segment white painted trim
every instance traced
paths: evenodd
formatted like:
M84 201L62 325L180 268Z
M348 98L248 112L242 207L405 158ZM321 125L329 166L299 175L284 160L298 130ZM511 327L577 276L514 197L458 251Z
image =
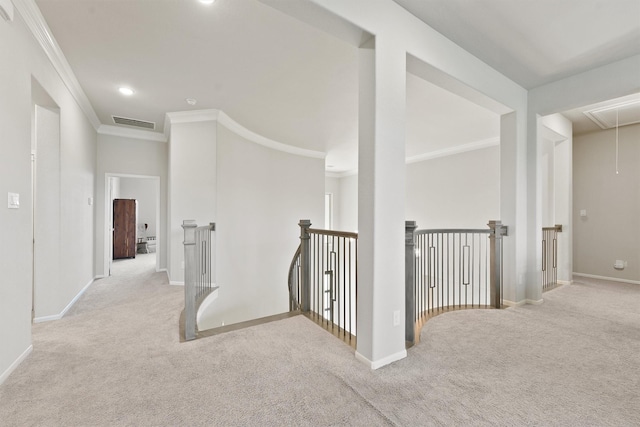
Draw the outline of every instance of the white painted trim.
M362 362L370 367L370 369L375 370L399 360L403 359L407 357L407 353L406 349L401 351L383 358L376 361L371 361L357 351L356 350L355 355L356 359Z
M29 345L29 347L10 365L0 376L0 384L1 386L4 382L17 367L26 359L33 349L33 345Z
M107 277L108 276L102 275L97 275L94 277L94 281L101 279L103 279Z
M255 143L272 149L289 153L301 156L321 159L325 159L326 154L323 152L305 149L281 143L262 136L246 128L235 121L222 111L219 111L218 122L230 130L246 139Z
M97 130L98 134L130 138L134 139L146 140L167 143L167 136L162 133L139 129L128 128L111 125L107 125L101 124Z
M14 17L14 7L10 0L0 0L0 17L7 21L13 21Z
M182 281L170 281L169 284L171 285L180 286L184 286L184 282Z
M512 301L508 300L503 300L503 305L507 306L508 307L517 307L529 304L534 305L539 305L543 303L544 301L543 299L537 300L525 299L517 302Z
M167 123L169 124L192 123L206 121L217 121L219 116L220 110L216 109L207 109L205 110L196 110L188 111L170 112L166 113L166 118L169 120L165 120L165 135L168 136L167 127Z
M471 151L487 148L500 145L500 138L491 138L489 139L483 140L434 151L406 158L406 164L410 164L430 160L437 158L444 157ZM334 178L342 178L359 174L357 168L352 170L335 172L333 171L325 171L325 177Z
M334 178L343 178L351 176L354 176L358 174L358 169L355 169L351 170L337 172L329 171L325 171L325 177Z
M60 320L71 308L78 300L90 286L94 283L95 279L92 279L89 283L84 286L79 292L59 314L47 316L37 317L33 319L33 323L39 323L56 320Z
M406 163L409 164L441 157L444 157L452 155L481 149L500 145L500 138L490 138L488 139L460 145L430 152L406 158Z
M574 282L572 280L568 281L561 280L557 280L557 283L561 285L570 285Z
M13 0L14 5L24 20L27 26L44 51L65 85L84 113L97 132L101 124L89 100L83 90L58 44L34 0Z
M202 110L175 112L166 113L165 127L164 132L167 139L169 138L170 128L167 124L191 123L205 121L216 121L228 129L247 140L272 149L301 156L322 159L326 157L325 152L316 151L293 146L269 139L250 130L237 122L227 115L224 111L216 109L210 109L206 110Z
M576 276L597 279L611 281L625 283L640 285L640 281L636 281L624 279L615 278L603 276L594 275L574 272L573 275Z

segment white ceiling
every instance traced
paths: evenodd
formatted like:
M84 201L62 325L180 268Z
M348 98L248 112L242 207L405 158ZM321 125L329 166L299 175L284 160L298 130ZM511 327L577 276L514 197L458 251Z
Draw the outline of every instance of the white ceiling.
M525 88L529 89L640 53L640 0L393 0L417 17L462 47Z
M193 0L35 0L102 124L113 125L111 115L156 122L158 132L162 132L166 112L219 108L247 128L270 139L298 147L327 152L327 164L335 171L353 170L357 163L357 47L266 5L276 0L218 0L209 7ZM519 84L530 87L640 52L640 0L396 0L399 4ZM407 153L410 157L498 137L499 116L410 74L407 80ZM137 93L126 99L116 91L121 84L132 87ZM198 104L190 107L185 98L197 98Z

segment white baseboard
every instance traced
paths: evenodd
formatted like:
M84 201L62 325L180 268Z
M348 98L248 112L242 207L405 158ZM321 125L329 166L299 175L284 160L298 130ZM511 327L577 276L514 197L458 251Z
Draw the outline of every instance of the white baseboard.
M596 279L603 280L618 282L633 284L640 285L640 281L636 281L624 279L615 278L603 276L594 275L574 272L573 275L576 276Z
M94 281L97 280L102 279L108 277L104 275L97 275L94 277Z
M180 286L184 286L184 282L174 281L170 281L169 284L171 285Z
M370 369L375 370L389 364L407 357L407 353L406 349L401 351L383 358L376 361L371 361L357 351L356 350L355 355L356 359L370 367Z
M4 384L3 383L16 368L26 359L33 349L33 345L29 345L29 346L1 375L0 373L0 385Z
M570 285L574 282L571 280L567 281L561 280L557 280L557 283L561 285Z
M504 300L503 298L503 305L507 306L508 307L515 307L522 306L527 304L538 305L543 303L543 299L537 300L526 299L515 302L508 300Z
M93 279L87 283L69 303L62 311L61 313L53 315L38 317L34 318L33 321L35 323L39 323L61 319L71 308L78 300L90 286L94 283L95 279Z

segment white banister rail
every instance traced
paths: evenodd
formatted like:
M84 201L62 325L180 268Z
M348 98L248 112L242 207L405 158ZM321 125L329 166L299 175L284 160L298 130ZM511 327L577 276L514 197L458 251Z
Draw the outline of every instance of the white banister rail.
M182 227L184 231L184 284L185 306L183 315L184 323L184 341L195 339L197 334L197 314L199 306L208 295L216 289L213 285L214 275L214 268L212 246L212 233L215 229L215 223L200 227L192 220L184 220Z

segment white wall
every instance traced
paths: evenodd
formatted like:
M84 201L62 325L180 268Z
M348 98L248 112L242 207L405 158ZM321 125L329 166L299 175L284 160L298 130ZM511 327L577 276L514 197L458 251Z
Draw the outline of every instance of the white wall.
M87 202L94 194L96 146L96 132L25 25L20 15L16 12L14 21L0 21L0 80L0 196L4 198L8 192L20 193L20 209L9 209L4 204L0 211L0 265L0 383L29 351L31 343L32 263L32 236L31 169L30 155L32 140L32 116L35 110L32 104L32 75L60 109L60 204L60 223L48 225L60 233L60 253L65 254L61 259L58 292L59 299L52 311L59 315L74 298L94 278L93 255L94 210Z
M160 181L160 224L167 224L167 204L168 170L167 164L168 148L166 143L154 141L99 134L97 147L97 178L95 203L96 211L96 221L95 244L96 249L95 262L97 275L103 275L107 274L105 265L108 261L109 253L108 240L105 234L105 222L108 217L107 209L111 209L106 192L106 174L135 175L159 177ZM162 270L167 267L167 242L166 227L160 227L156 236L158 240L159 265Z
M340 198L339 198L335 208L338 213L339 211L340 222L340 226L339 230L354 232L358 231L358 174L353 174L355 175L346 176L340 179Z
M500 146L496 146L407 164L407 172L406 220L416 220L419 228L486 228L489 220L500 219L500 169ZM358 196L357 175L342 177L332 179L339 181L332 186L339 189L340 197L335 200L335 209L339 218L339 231L357 231L357 202Z
M415 163L407 165L407 219L416 221L419 228L486 228L489 220L500 219L500 147L496 146Z
M573 212L574 230L574 273L585 274L632 281L640 283L640 143L640 125L632 125L619 128L619 175L615 171L615 129L600 131L574 137L573 157L574 207ZM627 261L628 265L624 270L616 270L613 265L615 260ZM586 210L587 216L582 218L579 214L582 209Z
M168 220L169 226L169 246L168 271L171 282L178 283L184 283L184 270L182 266L184 259L184 231L181 226L184 220L195 220L198 225L204 225L216 221L216 190L217 186L216 169L216 122L212 120L189 122L177 122L172 119L169 147L169 206Z
M217 126L217 212L216 229L217 265L216 280L219 290L219 296L212 306L212 311L202 318L201 328L220 326L222 322L229 324L288 311L287 275L289 266L295 251L299 244L299 219L309 219L321 228L324 224L324 160L299 156L267 148L246 140L221 125Z
M341 230L340 225L340 215L337 209L337 205L339 202L341 190L340 187L340 178L331 176L332 177L326 176L325 179L325 194L331 194L332 198L332 202L331 213L333 221L332 224L332 229L337 230ZM325 213L325 225L321 228L327 228L328 219ZM327 210L325 205L325 212Z
M334 194L333 200L334 204L333 208L334 214L334 230L354 232L358 231L358 180L357 174L338 177L327 177L325 180L325 192Z

